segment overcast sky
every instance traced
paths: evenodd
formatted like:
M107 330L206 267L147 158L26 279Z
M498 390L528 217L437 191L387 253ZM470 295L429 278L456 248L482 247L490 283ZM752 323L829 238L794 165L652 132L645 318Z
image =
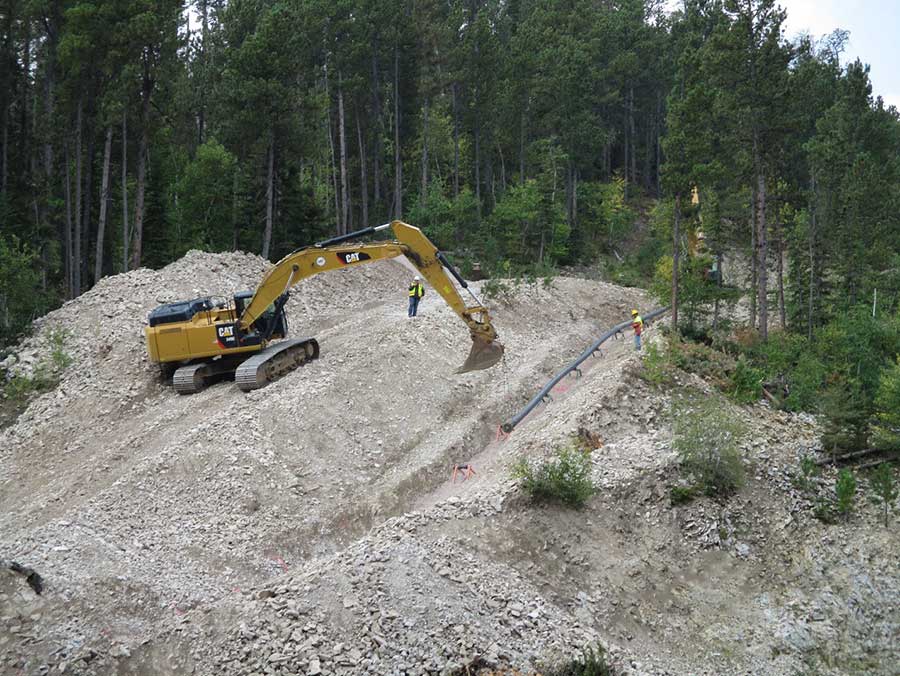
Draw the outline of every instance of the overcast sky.
M900 110L900 0L779 0L779 4L787 10L785 33L788 38L802 32L808 32L814 37L819 37L840 28L850 31L849 41L844 54L844 62L858 58L872 67L870 73L874 95L881 95L887 105L896 105Z

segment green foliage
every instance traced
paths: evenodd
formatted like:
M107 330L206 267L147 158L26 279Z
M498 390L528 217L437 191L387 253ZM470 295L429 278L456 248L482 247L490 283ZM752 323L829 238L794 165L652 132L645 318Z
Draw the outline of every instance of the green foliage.
M875 430L875 443L879 448L892 449L900 448L900 356L896 362L882 372L875 400L876 425Z
M553 459L534 462L522 457L512 468L512 476L519 481L524 491L535 501L553 501L577 508L581 508L597 490L591 478L591 463L589 451L578 447L570 446L556 449Z
M839 473L835 483L836 507L837 512L845 517L849 515L852 509L857 489L857 482L852 472L847 469L843 469Z
M820 410L825 419L821 437L824 449L834 454L841 454L865 447L869 416L862 393L858 386L837 383L826 388L822 394Z
M68 330L61 328L55 328L50 330L48 336L51 352L51 362L56 371L60 371L68 367L72 362L72 358L67 351L67 342L71 336Z
M179 256L191 248L213 251L229 250L232 245L233 233L230 227L234 206L233 188L237 159L215 139L210 139L197 148L196 155L187 165L182 176L174 185L173 203L171 218L177 233L175 256Z
M763 374L761 370L752 366L750 361L742 354L738 359L731 377L731 383L728 394L738 403L751 403L760 399L762 395L762 384Z
M541 671L544 676L615 676L616 671L607 663L605 650L598 644L596 648L589 646L583 649L582 655L578 658Z
M801 460L798 474L794 474L792 481L793 485L803 491L808 492L812 492L814 488L813 480L820 475L820 468L811 456L804 456Z
M678 485L670 487L670 504L673 506L689 503L697 496L698 492L696 486L685 486Z
M882 463L872 472L869 478L869 485L875 501L880 502L883 508L883 513L886 528L888 525L888 521L889 513L898 497L898 488L894 478L893 470L889 463Z
M658 386L670 383L673 377L673 368L667 349L660 349L656 341L647 343L642 352L641 368L639 373L642 378L649 383Z
M32 319L46 311L49 299L41 290L40 276L38 271L39 259L38 253L30 246L14 235L6 237L0 236L0 346L6 345L29 330Z
M699 488L710 496L726 496L743 486L744 469L740 453L739 444L746 432L745 428L727 409L725 405L714 397L690 398L673 407L673 446L679 456L683 468L694 477Z

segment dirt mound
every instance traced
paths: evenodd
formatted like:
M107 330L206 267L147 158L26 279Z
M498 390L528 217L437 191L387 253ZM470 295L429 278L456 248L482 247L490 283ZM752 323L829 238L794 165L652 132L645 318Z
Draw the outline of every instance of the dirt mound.
M293 335L315 334L322 348L321 358L263 390L246 394L227 382L190 397L179 397L163 384L145 357L142 330L148 312L159 303L252 288L267 266L254 255L192 253L160 271L140 270L106 279L91 291L36 322L36 335L19 347L18 356L33 354L32 362L48 359L53 335L64 335L63 347L73 362L61 372L59 386L37 398L0 439L0 541L9 558L34 562L47 582L39 625L45 641L72 658L96 653L101 674L115 653L134 650L178 611L210 605L244 587L341 548L445 481L450 463L488 441L500 419L568 355L575 354L595 330L619 318L640 293L566 278L549 287L523 287L508 304L496 308L497 324L507 349L505 363L489 371L455 375L470 346L467 329L431 290L414 320L406 318L405 289L409 270L395 261L322 275L298 284L286 309ZM31 667L47 656L25 661Z
M569 277L513 289L505 301L489 303L507 351L503 363L488 371L455 375L470 346L467 330L432 290L415 318L406 318L405 292L409 270L395 261L318 276L298 284L287 309L293 335L316 335L322 357L261 390L244 394L228 381L186 398L175 394L146 362L141 329L148 311L160 302L252 288L268 265L254 255L194 253L160 271L139 270L111 279L39 321L37 334L17 350L35 362L46 358L61 327L72 359L55 389L40 396L0 438L0 557L32 567L43 577L44 594L36 597L18 576L0 572L0 666L9 673L150 674L440 674L478 663L529 670L600 640L618 669L633 674L792 674L812 663L826 673L889 673L891 637L897 632L896 534L882 531L868 511L854 524L827 530L801 511L789 472L816 441L814 423L758 407L733 409L753 430L743 454L754 472L745 490L726 504L704 498L673 508L667 494L676 472L667 417L668 397L634 377L639 361L627 339L614 341L570 378L505 441L496 428L601 332L648 302L639 291ZM594 477L601 491L582 512L528 506L509 477L509 462L523 454L543 455L578 433L594 441ZM464 482L451 483L451 466L472 463L478 473ZM681 384L703 389L704 383L684 376Z

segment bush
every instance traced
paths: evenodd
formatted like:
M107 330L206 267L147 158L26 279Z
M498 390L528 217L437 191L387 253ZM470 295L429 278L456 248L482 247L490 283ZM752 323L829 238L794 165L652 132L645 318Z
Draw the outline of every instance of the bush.
M697 496L697 490L695 486L672 486L670 489L670 503L672 507L690 502Z
M891 367L882 372L875 401L876 415L877 419L874 436L875 442L879 448L892 449L900 448L900 358Z
M851 471L846 468L840 471L836 480L835 490L836 496L836 508L838 513L846 517L851 512L857 488L857 482Z
M588 647L583 650L580 658L543 670L544 676L614 676L615 672L607 663L604 649L598 645L596 649Z
M741 355L738 359L731 377L731 384L728 392L732 399L739 403L752 403L758 400L762 395L762 385L763 375L762 371L752 366L745 356Z
M699 488L709 495L728 495L744 484L744 468L740 456L739 443L745 433L745 427L731 415L720 402L712 398L690 400L674 409L673 429L674 433L673 445L680 458L683 468L695 476Z
M887 463L882 463L871 475L869 481L870 489L873 493L873 497L876 503L880 502L883 507L885 526L888 527L888 520L889 512L898 496L898 491L895 482L891 466Z
M667 354L659 348L656 342L648 343L643 351L641 368L639 374L648 383L659 386L671 382L672 378L672 365Z
M801 460L800 465L800 472L794 476L794 485L798 488L804 491L810 491L813 487L812 479L820 474L820 468L812 457L808 456L804 456Z
M591 479L591 464L589 452L578 447L563 447L556 449L554 459L535 462L530 462L525 458L520 459L512 469L512 477L519 480L524 491L535 501L554 501L578 508L582 507L597 490Z

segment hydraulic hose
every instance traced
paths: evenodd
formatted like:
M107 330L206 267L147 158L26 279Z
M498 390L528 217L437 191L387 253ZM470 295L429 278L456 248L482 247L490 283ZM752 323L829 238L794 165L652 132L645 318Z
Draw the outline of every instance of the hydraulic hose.
M578 369L581 364L599 349L602 344L619 332L631 326L631 321L626 321L614 326L599 338L576 359L553 377L528 404L513 417L501 425L501 429L504 433L508 434L540 403L544 400L555 385L570 373ZM642 317L645 321L652 320L669 310L667 306L655 310Z

